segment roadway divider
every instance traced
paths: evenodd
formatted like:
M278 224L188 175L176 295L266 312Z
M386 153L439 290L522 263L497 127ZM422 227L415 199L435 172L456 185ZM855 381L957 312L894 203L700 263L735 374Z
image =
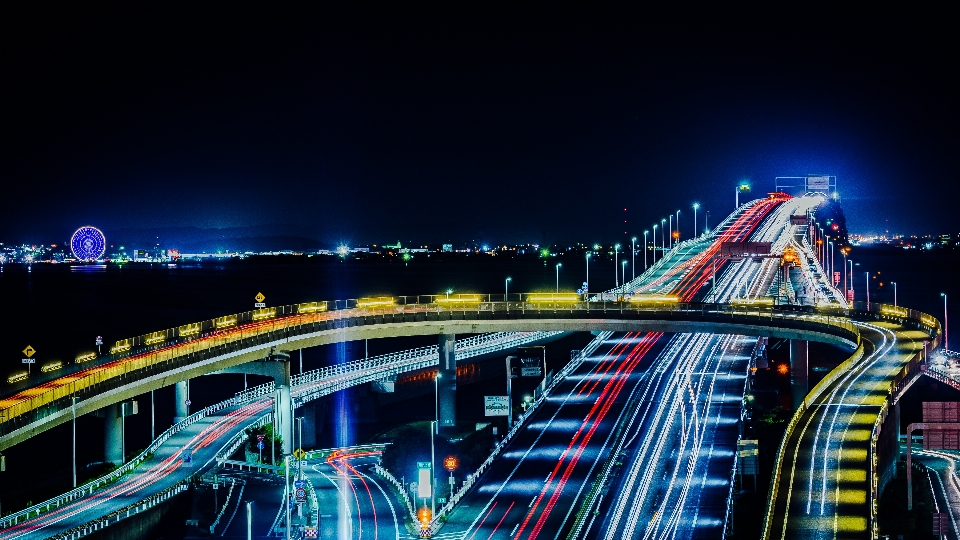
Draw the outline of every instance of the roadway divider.
M177 495L189 489L189 481L184 480L152 496L118 510L99 519L49 537L54 540L72 540L84 537L118 523L123 519L147 511Z
M523 427L527 419L531 418L555 387L582 364L585 358L589 357L603 342L611 336L613 332L601 332L562 369L558 373L548 386L541 397L533 402L524 413L520 415L512 428L494 448L488 457L468 479L464 482L462 486L438 512L433 518L428 527L431 536L437 533L446 520L446 516L454 510L458 504L467 494L483 473L491 466L494 461L506 448ZM417 524L415 509L412 509L412 520Z

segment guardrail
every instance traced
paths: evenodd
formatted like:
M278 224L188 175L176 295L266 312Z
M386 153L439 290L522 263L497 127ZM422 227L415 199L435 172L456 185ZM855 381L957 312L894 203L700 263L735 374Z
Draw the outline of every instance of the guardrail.
M654 305L606 300L551 300L541 295L522 294L519 301L499 302L492 294L473 305L448 305L441 303L418 303L422 299L436 300L437 296L423 297L400 297L389 306L355 307L327 312L285 315L278 319L256 320L240 325L252 312L230 316L240 322L229 329L220 328L180 342L173 338L165 347L151 346L139 353L136 346L128 352L118 353L113 361L95 367L61 385L52 384L49 390L24 398L9 397L0 422L0 437L65 410L74 396L86 399L126 385L126 381L168 374L171 370L187 368L215 358L249 353L315 335L320 332L355 326L431 321L542 318L545 314L563 318L626 315L636 318L656 318L655 313L668 316L697 313L723 323L723 316L751 316L772 322L792 311L805 313L808 322L840 327L855 335L856 330L842 318L845 314L789 306L755 307L697 303L667 303ZM294 305L275 309L277 315L296 310Z

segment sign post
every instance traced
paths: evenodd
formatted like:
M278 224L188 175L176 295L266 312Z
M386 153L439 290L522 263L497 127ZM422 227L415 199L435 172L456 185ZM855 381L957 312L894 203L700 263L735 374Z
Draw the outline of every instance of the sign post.
M260 292L259 291L255 297L256 304L255 302L255 308L262 308L266 307L265 304L265 296Z
M21 352L27 357L22 359L22 363L28 365L28 377L31 371L31 366L35 363L35 359L32 358L36 351L31 345L27 345L25 349Z

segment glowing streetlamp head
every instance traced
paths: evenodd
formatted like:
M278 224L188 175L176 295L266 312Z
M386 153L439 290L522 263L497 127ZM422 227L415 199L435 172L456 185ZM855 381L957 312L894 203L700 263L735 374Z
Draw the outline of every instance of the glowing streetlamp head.
M698 210L700 206L700 204L699 203L695 203L691 206L695 209L693 210Z

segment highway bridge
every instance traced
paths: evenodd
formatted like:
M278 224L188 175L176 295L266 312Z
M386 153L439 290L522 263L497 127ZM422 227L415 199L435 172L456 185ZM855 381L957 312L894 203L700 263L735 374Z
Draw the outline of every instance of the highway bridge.
M438 348L315 373L311 379L290 377L288 368L273 369L277 384L244 394L215 411L201 411L178 427L185 431L201 419L218 417L213 428L227 441L208 461L230 449L247 421L263 422L273 400L290 408L277 418L291 417L294 403L356 384L439 364L449 370L470 347L452 341L452 335L498 333L489 350L508 350L510 335L525 333L530 341L569 331L696 334L779 337L801 343L811 339L853 350L852 357L806 395L805 378L797 381L803 397L780 452L772 502L765 528L768 535L791 539L824 526L810 515L832 516L838 532L864 533L874 527L875 499L888 473L891 453L882 447L891 399L916 370L917 354L937 345L939 322L926 315L888 306L847 306L817 262L801 256L800 275L806 287L827 292L812 302L798 302L794 283L781 272L779 259L746 257L731 261L720 257L722 243L768 237L775 250L792 246L804 254L815 255L809 237L789 225L789 216L815 208L817 197L773 198L746 203L711 233L680 244L643 275L613 291L589 298L563 294L429 296L363 299L272 307L190 324L117 342L108 360L0 399L0 450L53 426L156 388L267 359L283 367L284 352L323 344L361 339L436 334L442 336ZM27 537L53 509L102 493L102 485L0 520L0 538ZM44 537L57 530L77 537L89 529L77 521L45 529ZM863 486L864 498L845 482L849 470ZM153 470L153 462L141 459L129 463L130 468ZM170 491L158 485L148 496L138 491L130 502ZM188 477L194 473L177 466L163 475ZM792 300L786 305L767 305L770 294ZM638 503L633 510L633 524L650 508ZM811 465L804 469L795 464L809 453ZM234 422L238 415L244 418L221 430L221 423ZM863 427L870 424L869 437L863 439ZM153 448L172 440L173 432ZM806 371L805 361L793 371Z

